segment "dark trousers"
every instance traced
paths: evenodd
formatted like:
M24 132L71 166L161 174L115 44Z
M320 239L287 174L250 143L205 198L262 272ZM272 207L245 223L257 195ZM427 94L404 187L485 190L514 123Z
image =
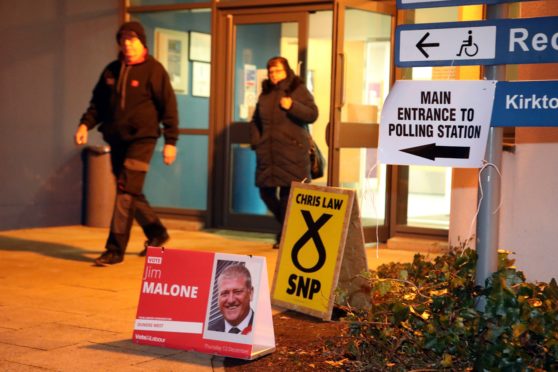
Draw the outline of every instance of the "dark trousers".
M288 202L288 198L290 193L290 186L288 187L259 187L260 196L263 201L267 207L271 212L280 225L280 230L276 237L276 241L279 242L281 237L281 233L283 228L283 224L286 212Z
M116 197L109 235L106 244L106 249L124 254L129 240L134 217L143 230L149 241L166 233L166 229L149 204L143 193L143 185L156 144L156 140L139 140L141 141L111 143L111 160L113 172L116 178L117 186Z

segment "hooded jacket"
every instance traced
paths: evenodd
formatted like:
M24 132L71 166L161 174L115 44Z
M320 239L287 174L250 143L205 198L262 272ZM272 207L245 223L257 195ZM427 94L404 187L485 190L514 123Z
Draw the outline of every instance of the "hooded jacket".
M81 118L81 122L91 129L98 125L104 139L109 143L117 141L132 141L140 139L157 139L161 134L161 127L158 123L162 123L165 144L175 145L178 138L178 115L176 98L168 74L162 64L148 54L144 62L132 65L126 65L121 58L110 63L103 71L100 78L93 91L92 99L88 108Z
M309 141L308 124L312 123L318 118L318 109L311 94L300 79L292 73L286 78L274 86L268 79L263 82L263 89L258 101L251 123L251 144L256 153L257 162L256 173L256 187L289 187L292 181L301 181L306 178L310 178ZM280 107L280 99L287 96L292 97L292 106L288 111Z

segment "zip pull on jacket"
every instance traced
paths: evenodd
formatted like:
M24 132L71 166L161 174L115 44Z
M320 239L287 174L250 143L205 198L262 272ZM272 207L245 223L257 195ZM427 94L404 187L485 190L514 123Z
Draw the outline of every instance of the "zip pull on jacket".
M132 66L127 64L123 61L122 60L119 77L117 85L117 93L120 94L120 107L123 111L125 107L126 91L127 82L128 74Z

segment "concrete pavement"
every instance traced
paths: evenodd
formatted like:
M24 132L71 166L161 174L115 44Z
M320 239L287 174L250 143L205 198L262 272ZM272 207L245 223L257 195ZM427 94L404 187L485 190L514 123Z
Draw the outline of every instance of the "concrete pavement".
M143 246L144 238L140 228L135 225L124 263L108 267L94 267L93 261L103 250L108 229L80 226L60 227L6 231L0 233L0 370L5 371L224 371L223 358L194 352L139 345L132 342L132 335L143 270L144 258L136 256ZM229 232L188 231L180 229L170 229L171 240L165 245L170 248L266 256L270 286L274 275L277 253L272 247L272 235ZM382 263L395 261L402 262L411 260L415 252L367 248L368 266L373 268Z

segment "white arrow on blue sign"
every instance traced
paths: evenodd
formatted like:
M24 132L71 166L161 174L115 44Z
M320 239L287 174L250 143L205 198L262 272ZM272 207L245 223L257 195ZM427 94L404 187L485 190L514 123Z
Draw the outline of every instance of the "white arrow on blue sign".
M427 24L405 25L399 26L396 31L396 42L395 59L396 65L400 67L462 65L483 65L541 63L558 62L558 17L543 17L542 18L510 19Z
M460 6L466 5L483 4L487 4L491 5L496 4L518 2L523 0L397 0L396 4L398 8L403 9L423 8L430 7Z
M536 127L558 126L558 81L522 81L518 82L497 82L495 96L492 114L491 126Z

